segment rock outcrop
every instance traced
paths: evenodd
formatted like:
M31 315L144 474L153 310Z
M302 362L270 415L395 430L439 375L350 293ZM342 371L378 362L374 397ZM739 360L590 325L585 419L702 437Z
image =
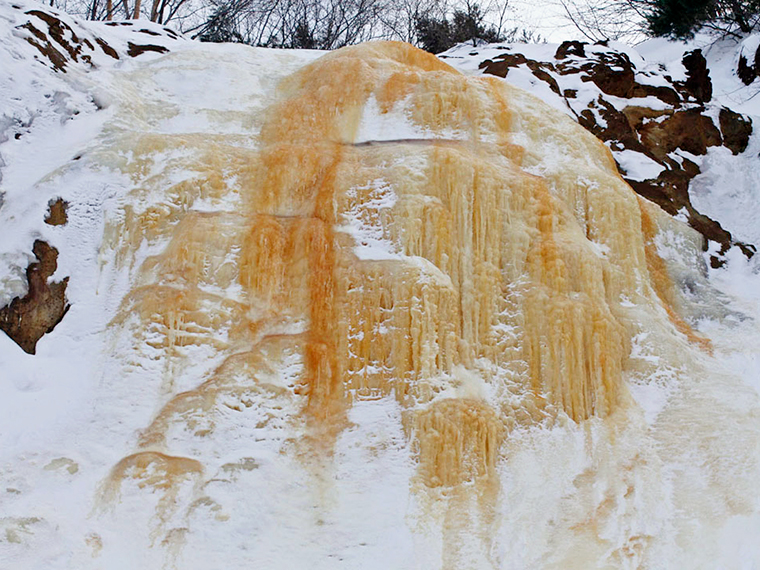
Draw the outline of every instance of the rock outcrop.
M741 48L736 73L745 85L751 85L760 75L760 46L754 45L753 38L749 38Z
M28 292L24 297L16 298L8 305L0 310L0 328L27 353L35 355L37 343L42 336L54 329L69 309L65 293L68 282L68 277L59 282L49 282L49 278L54 274L57 268L58 250L45 242L37 239L32 249L37 261L30 264L26 272L28 283Z
M16 25L17 33L39 52L37 59L57 72L66 72L70 65L81 65L86 68L97 66L100 58L118 60L125 56L136 57L147 52L162 53L168 52L170 43L180 38L173 30L148 24L155 29L138 28L131 22L111 22L104 24L96 24L96 26L114 26L125 27L131 31L133 41L128 40L123 44L105 41L101 36L64 15L52 10L36 9L23 12L22 23ZM152 37L151 43L144 43L143 38L144 34ZM24 10L22 6L12 6L20 11Z
M736 154L745 151L752 131L752 120L728 109L712 105L712 84L705 58L699 49L686 53L682 60L684 80L676 80L665 72L638 62L642 69L637 68L634 55L605 43L591 44L570 40L560 45L551 61L536 61L512 50L481 62L479 68L485 73L505 78L514 68L528 71L556 94L581 125L608 145L622 175L638 194L657 204L671 215L684 214L692 227L700 232L706 239L720 243L720 253L737 244L749 258L756 252L755 246L736 241L719 223L697 211L691 203L688 190L690 181L700 173L700 159L711 147L724 146ZM713 257L713 266L722 263L718 257Z
M65 225L68 220L68 202L59 197L58 199L50 201L47 214L44 222L49 225L56 226Z

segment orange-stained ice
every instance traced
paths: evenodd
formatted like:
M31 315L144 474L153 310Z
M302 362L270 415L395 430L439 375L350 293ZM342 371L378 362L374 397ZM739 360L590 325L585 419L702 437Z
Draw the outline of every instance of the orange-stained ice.
M677 330L707 347L678 314L667 272L652 245L652 217L618 175L607 149L579 127L550 125L540 112L520 106L512 89L494 78L467 78L433 56L405 44L384 42L348 47L325 56L282 81L276 102L265 111L256 151L230 150L231 162L242 211L199 213L186 206L197 199L218 200L226 192L212 155L225 149L214 141L199 184L169 187L165 206L125 212L124 227L110 227L107 235L126 261L145 239L167 239L165 250L145 260L113 326L135 325L136 351L148 346L168 362L177 346L206 345L222 356L222 364L194 389L178 392L172 379L178 368L167 366L166 402L139 440L140 451L113 468L113 479L137 478L144 484L165 488L167 479L195 476L202 470L193 460L170 457L165 433L177 424L199 437L215 428L214 412L225 395L278 390L303 401L301 412L327 452L353 400L394 396L406 410L404 423L419 461L419 476L428 487L451 486L488 476L496 467L502 442L516 424L564 413L574 421L606 416L622 403L623 377L636 325L621 307L623 297L655 312L664 306ZM420 135L378 140L356 138L384 115L409 124ZM535 170L543 141L549 141L576 161L566 168L586 168L582 177L559 168ZM304 368L288 388L276 388L262 380L288 354L297 354ZM360 242L350 223L373 230L385 253ZM173 141L147 140L142 143L160 149ZM367 115L371 102L379 116Z

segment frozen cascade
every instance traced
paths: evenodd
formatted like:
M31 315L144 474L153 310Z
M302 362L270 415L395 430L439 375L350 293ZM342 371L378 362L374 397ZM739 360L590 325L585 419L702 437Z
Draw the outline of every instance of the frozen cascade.
M23 568L443 568L751 568L760 563L753 536L760 530L756 486L760 470L758 396L718 356L731 348L731 334L756 334L756 322L732 314L704 276L700 236L636 195L620 178L607 148L562 113L495 78L468 78L431 55L400 43L371 43L318 55L193 44L108 76L115 101L80 163L62 166L35 184L40 188L82 182L109 189L90 291L79 289L70 320L46 340L49 346L71 333L68 349L19 364L40 375L86 351L101 364L82 369L87 394L63 401L78 418L10 440L1 465L0 554ZM710 339L691 326L707 319ZM684 281L698 284L689 298L680 289Z

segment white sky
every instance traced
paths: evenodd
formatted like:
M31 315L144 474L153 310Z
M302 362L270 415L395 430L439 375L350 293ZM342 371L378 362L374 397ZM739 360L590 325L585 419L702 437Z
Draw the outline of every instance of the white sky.
M511 0L510 5L514 15L515 21L513 25L518 25L527 29L533 29L549 42L555 43L570 39L584 39L582 35L564 16L564 12L559 2L554 2L550 0Z

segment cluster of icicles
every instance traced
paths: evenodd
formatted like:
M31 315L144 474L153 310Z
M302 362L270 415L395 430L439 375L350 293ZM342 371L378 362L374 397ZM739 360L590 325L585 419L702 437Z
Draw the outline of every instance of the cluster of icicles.
M419 483L431 488L488 480L497 464L502 443L514 426L564 416L576 421L609 415L626 402L623 380L633 335L644 326L670 328L707 347L680 317L677 296L652 242L661 213L638 198L620 178L607 148L569 120L496 78L468 78L433 56L401 43L372 43L331 52L281 82L275 103L265 109L255 150L210 140L203 181L184 182L167 189L162 205L127 209L120 225L109 228L109 244L125 258L144 241L169 240L164 251L145 260L112 328L132 331L133 349L170 362L177 347L199 344L225 356L221 365L194 389L172 393L172 375L182 368L167 365L169 401L142 433L137 450L114 468L107 492L114 495L126 476L163 490L169 500L178 481L202 477L203 464L172 450L165 434L174 425L202 439L215 429L215 415L222 404L273 391L299 402L300 416L311 434L310 447L327 455L353 401L394 396L404 409L404 427L418 461ZM399 117L420 136L378 140L356 138L385 117ZM238 192L242 210L204 213L187 207L196 200L221 200L227 192ZM288 358L303 364L289 387L275 387L265 379ZM386 249L377 255L350 230L349 217ZM171 144L156 135L141 140L136 156Z

